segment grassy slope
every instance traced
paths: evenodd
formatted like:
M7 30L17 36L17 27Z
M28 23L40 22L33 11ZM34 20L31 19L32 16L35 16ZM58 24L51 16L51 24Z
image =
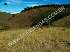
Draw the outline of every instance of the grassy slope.
M39 27L39 29L33 32L29 35L23 34L25 35L21 34L25 32L25 29L17 30L16 31L14 30L15 31L9 30L11 31L0 32L0 51L3 52L9 52L7 51L12 52L70 52L70 28L58 27L52 27L48 28L44 27L41 29ZM18 42L14 45L10 47L8 45L9 42L15 39L20 37L21 36L24 38Z

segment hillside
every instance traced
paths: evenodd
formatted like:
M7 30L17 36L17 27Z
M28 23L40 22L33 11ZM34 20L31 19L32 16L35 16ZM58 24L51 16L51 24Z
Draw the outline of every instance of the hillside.
M28 7L24 9L26 10L22 10L20 13L16 14L11 14L3 12L0 12L0 28L1 30L5 28L5 29L8 28L13 28L11 29L20 28L28 28L33 26L40 22L43 18L45 18L53 12L57 10L59 7L64 6L65 8L65 10L61 13L54 17L54 19L52 19L49 23L45 23L42 25L49 25L54 26L65 27L69 27L70 25L70 5L42 5L40 6ZM65 19L64 20L64 18L65 18ZM62 23L61 24L61 22L62 22Z
M9 20L10 24L9 22L10 27L15 28L19 28L30 27L35 25L39 22L44 18L48 16L50 14L56 10L60 7L63 6L61 5L50 5L52 6L48 5L50 6L46 5L42 5L44 6L36 6L32 8L33 7L29 8L25 8L25 10L21 11L22 12L16 15L15 14L13 18L12 16ZM58 20L65 17L66 19L68 15L70 18L69 14L70 16L70 5L64 5L62 5L66 8L65 9L64 11L56 16L55 16L53 20L50 20L52 21L47 24L51 24L51 26L53 22L54 23ZM58 23L59 25L60 26L61 26L60 23L62 22ZM47 23L44 24L45 26ZM63 22L64 24L64 19ZM67 26L68 25L70 24L67 24ZM69 20L69 18L67 19ZM67 22L69 23L70 23L70 22ZM55 25L56 25L56 24L55 23Z

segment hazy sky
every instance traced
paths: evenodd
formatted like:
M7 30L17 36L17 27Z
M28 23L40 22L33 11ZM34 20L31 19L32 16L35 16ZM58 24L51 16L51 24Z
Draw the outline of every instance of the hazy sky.
M0 0L0 11L3 12L16 13L20 12L20 11L29 6L29 7L32 6L44 4L70 4L70 0ZM8 5L4 5L5 1L7 4Z

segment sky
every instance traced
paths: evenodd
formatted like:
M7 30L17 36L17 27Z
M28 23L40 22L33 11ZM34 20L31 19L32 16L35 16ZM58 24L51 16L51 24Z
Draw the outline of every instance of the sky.
M5 12L9 13L14 14L21 12L23 10L25 9L23 8L29 7L38 6L38 5L51 4L70 4L70 0L0 0L0 12ZM4 5L4 3L7 3L7 5Z

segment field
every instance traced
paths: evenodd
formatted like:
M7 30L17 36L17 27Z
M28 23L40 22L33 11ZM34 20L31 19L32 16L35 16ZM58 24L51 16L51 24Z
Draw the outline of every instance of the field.
M47 27L49 28L45 27L41 27L43 28L38 28L40 29L36 30L30 34L28 35L24 34L24 35L22 34L26 32L25 31L28 29L22 29L18 30L20 29L15 30L11 30L0 32L0 52L70 52L70 28L62 27ZM8 46L8 43L13 40L17 38L20 38L22 35L23 39L22 39L13 45L12 46Z

